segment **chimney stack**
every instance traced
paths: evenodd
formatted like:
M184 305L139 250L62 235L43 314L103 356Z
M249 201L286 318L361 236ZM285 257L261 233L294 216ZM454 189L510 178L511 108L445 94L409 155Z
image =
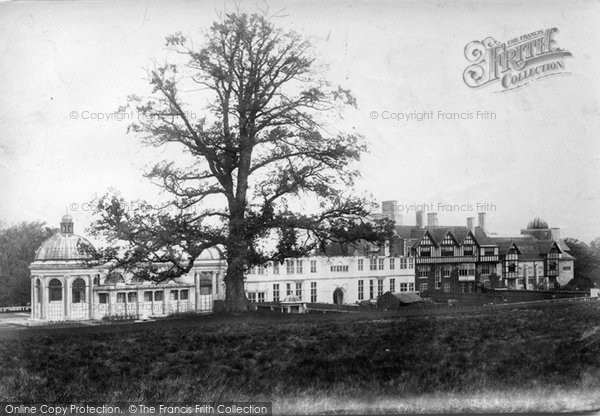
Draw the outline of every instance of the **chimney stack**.
M551 227L551 238L553 241L557 241L560 240L560 228L553 227L552 229Z
M486 213L484 212L479 212L478 215L478 225L484 232L486 229L485 221L486 219Z
M472 232L474 232L474 217L468 217L467 220L467 228Z
M390 201L382 201L382 218L387 218L395 221L396 225L401 225L402 221L402 217L399 210L398 201L394 200Z
M430 227L437 227L438 225L437 213L428 213L427 216L427 226Z
M423 227L423 211L417 211L416 214L416 226L420 229L424 228Z

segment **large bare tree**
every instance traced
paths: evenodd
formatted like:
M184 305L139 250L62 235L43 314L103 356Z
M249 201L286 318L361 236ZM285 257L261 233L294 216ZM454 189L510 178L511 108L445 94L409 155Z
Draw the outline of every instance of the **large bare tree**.
M156 66L147 71L153 94L147 98L132 96L129 103L146 116L131 126L147 145L179 152L175 160L157 163L146 175L172 197L168 209L160 210L141 204L135 211L117 194L107 194L96 201L97 215L92 231L108 240L112 246L101 251L102 258L145 279L164 280L187 273L203 249L221 245L227 261L226 286L226 310L242 311L248 308L244 287L244 274L253 266L305 255L330 243L365 241L381 244L392 232L389 221L365 221L368 206L364 199L352 196L351 191L358 172L352 167L365 149L361 136L332 132L337 130L328 122L342 107L357 105L349 91L331 87L314 68L313 49L297 33L279 29L264 15L235 13L226 15L208 29L203 47L197 49L180 33L167 37L167 46L185 58L185 63ZM201 101L205 100L201 119L196 117Z

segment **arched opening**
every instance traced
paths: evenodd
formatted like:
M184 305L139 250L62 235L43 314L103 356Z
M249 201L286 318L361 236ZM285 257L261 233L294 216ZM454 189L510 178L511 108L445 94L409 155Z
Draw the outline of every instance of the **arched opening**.
M344 302L344 294L342 289L340 288L336 288L333 294L333 298L334 304L338 305L342 305Z
M36 283L35 287L36 293L36 303L41 303L42 294L41 287L41 283L40 279L36 279Z
M57 301L62 301L62 284L60 280L56 279L52 279L49 283L49 300L50 302Z
M85 281L81 278L78 278L73 281L72 288L72 303L84 303L85 301L85 289L86 285Z
M201 295L208 295L212 294L212 278L210 275L202 274L199 280L200 292Z

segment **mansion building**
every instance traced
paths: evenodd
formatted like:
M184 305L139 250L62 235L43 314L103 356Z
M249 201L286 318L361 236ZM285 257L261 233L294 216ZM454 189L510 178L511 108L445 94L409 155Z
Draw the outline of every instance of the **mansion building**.
M563 286L573 278L574 260L557 227L552 229L541 218L533 218L517 237L497 237L487 231L485 212L478 213L478 222L468 217L465 226L439 226L437 213L428 213L424 224L423 212L417 212L415 225L395 225L395 236L383 248L367 243L352 245L334 245L304 258L288 259L281 263L272 262L250 269L246 276L245 285L248 298L251 302L289 302L351 304L374 301L384 293L417 292L426 297L430 292L463 293L480 292L482 288L528 290L551 289ZM75 234L72 217L65 215L60 222L60 231L42 243L31 266L31 319L35 322L137 318L160 316L191 311L211 312L214 302L225 299L224 278L227 266L219 246L204 250L186 275L161 283L138 280L111 270L111 264L89 266L88 257L80 249L81 244L90 244L86 238ZM389 218L401 223L396 201L386 201L380 214L373 214L371 218Z
M191 311L208 312L213 311L213 302L225 299L224 278L227 266L219 246L203 251L188 274L162 283L136 280L133 276L123 275L111 270L111 264L89 266L89 258L81 249L80 245L91 245L85 237L75 234L72 217L66 214L60 222L60 231L42 243L31 266L31 320L35 322L137 318L160 316ZM374 301L385 292L415 292L415 258L392 252L389 245L382 248L363 243L359 248L343 245L330 247L326 253L316 253L306 258L288 259L282 264L272 262L262 266L252 268L247 275L245 284L249 300L255 302L290 302L354 304L364 301Z
M416 288L422 295L434 291L454 293L469 293L478 292L482 288L524 290L554 289L565 285L573 278L574 268L574 258L569 252L569 247L560 237L560 229L550 228L545 221L537 217L530 221L519 237L497 237L487 231L485 212L478 213L478 223L473 217L467 218L466 226L439 226L437 213L427 213L427 224L423 220L423 212L416 212L416 222L414 226L396 225L396 244L404 248L406 254L415 258L416 272ZM386 217L401 222L397 207L397 201L385 201L380 217Z

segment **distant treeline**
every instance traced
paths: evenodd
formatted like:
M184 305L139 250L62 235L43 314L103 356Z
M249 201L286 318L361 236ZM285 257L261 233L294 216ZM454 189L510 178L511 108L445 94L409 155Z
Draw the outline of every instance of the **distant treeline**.
M23 222L19 224L7 227L0 225L0 306L16 306L27 305L30 301L31 292L30 287L30 272L28 267L34 259L36 251L44 240L54 234L57 230L47 226L42 222Z

